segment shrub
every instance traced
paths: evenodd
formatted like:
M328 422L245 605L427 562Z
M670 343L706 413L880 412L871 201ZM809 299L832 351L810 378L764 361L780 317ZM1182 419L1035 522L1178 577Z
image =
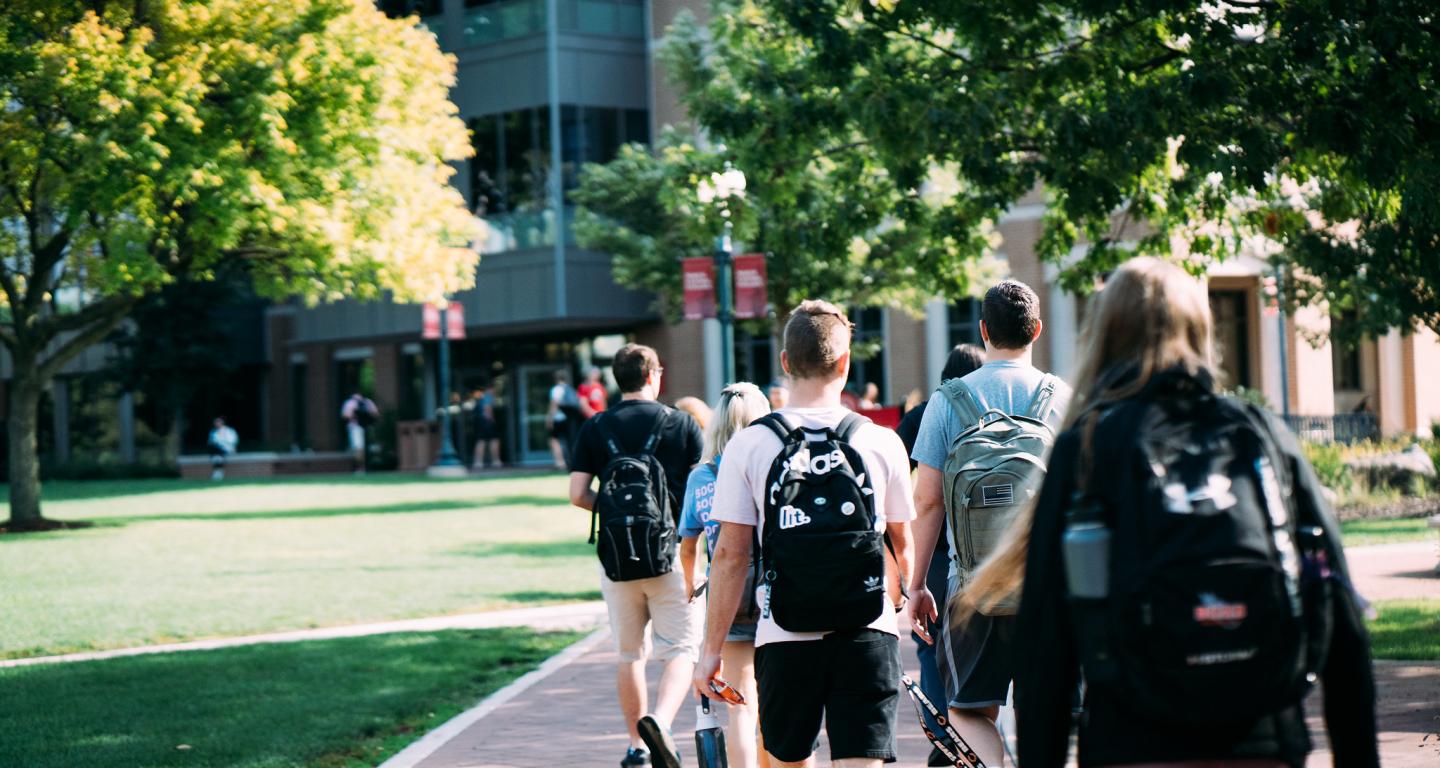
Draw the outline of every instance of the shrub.
M1313 467L1320 482L1341 496L1354 492L1355 478L1353 470L1346 462L1349 446L1336 443L1307 443L1302 444L1306 458Z
M74 459L65 462L55 463L41 461L41 480L108 480L162 478L178 478L180 474L178 465L173 463L142 462L128 463L90 459Z

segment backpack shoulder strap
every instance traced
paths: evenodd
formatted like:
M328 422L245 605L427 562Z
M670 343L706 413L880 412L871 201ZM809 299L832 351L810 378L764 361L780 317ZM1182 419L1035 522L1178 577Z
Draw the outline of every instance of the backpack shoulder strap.
M1045 414L1048 410L1058 387L1059 379L1053 373L1045 373L1033 394L1030 406L1024 416L1043 421Z
M845 443L849 443L853 435L858 428L864 424L870 423L870 419L859 414L851 412L840 421L835 430L837 437Z
M941 385L940 391L946 399L957 417L964 424L979 424L983 419L984 410L980 405L978 398L971 387L959 378L948 380Z
M653 454L663 436L662 434L664 427L670 422L671 416L671 410L662 406L663 410L657 419L642 449L642 453L649 454Z
M752 423L765 426L771 430L783 443L788 439L794 428L783 415L777 412L771 412Z
M611 419L609 413L602 413L594 419L595 426L605 444L607 452L607 459L612 459L623 454L621 446L617 437L611 428L609 423Z

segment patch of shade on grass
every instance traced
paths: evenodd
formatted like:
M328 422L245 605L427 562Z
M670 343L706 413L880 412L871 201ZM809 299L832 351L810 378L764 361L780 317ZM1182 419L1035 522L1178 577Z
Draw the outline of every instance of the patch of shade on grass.
M1341 525L1342 539L1346 546L1357 546L1427 540L1440 540L1435 529L1428 528L1427 518L1414 518L1359 520L1344 521Z
M46 514L59 520L94 520L93 528L0 536L0 610L0 659L490 610L595 598L598 579L593 547L587 544L589 514L569 506L567 478L558 474L435 483L409 474L381 482L370 477L240 484L156 480L94 483L117 494L99 497L83 492L85 483L52 483L46 490L63 498L46 503Z
M207 768L333 768L376 765L420 736L531 669L578 638L576 633L538 633L523 628L387 635L121 658L103 661L0 669L0 722L6 723L6 736L0 740L0 765L33 768L112 768L119 766Z
M1379 618L1369 623L1369 628L1373 657L1379 659L1419 661L1440 661L1440 599L1434 600L1392 600L1376 602Z

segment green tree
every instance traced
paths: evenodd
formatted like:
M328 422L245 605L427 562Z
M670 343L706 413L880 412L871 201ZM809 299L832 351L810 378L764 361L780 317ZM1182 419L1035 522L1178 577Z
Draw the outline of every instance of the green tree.
M1425 324L1440 332L1440 43L1440 19L1431 0L1350 3L1321 0L1051 0L1042 3L1004 0L735 0L716 9L755 27L754 36L805 52L800 78L822 92L845 94L844 109L797 103L802 118L866 138L896 179L912 179L934 164L959 169L954 224L963 230L981 226L1040 183L1050 204L1040 255L1065 266L1071 286L1079 286L1131 254L1116 242L1133 238L1141 251L1177 254L1196 266L1246 247L1275 250L1277 264L1292 269L1290 299L1357 309L1365 331ZM740 90L786 88L763 77L747 77ZM1072 264L1064 257L1081 241L1089 243L1087 256ZM728 115L700 114L701 125L724 124Z
M992 242L985 229L955 230L947 191L955 185L953 175L938 167L910 177L897 177L882 165L873 147L839 119L852 95L822 83L809 51L769 35L770 29L745 16L716 15L708 30L683 13L669 32L661 54L690 115L705 129L706 143L677 128L665 131L652 149L639 145L624 146L610 164L587 166L571 198L580 205L574 230L581 245L611 253L616 280L655 293L667 317L678 315L681 257L709 255L724 223L719 205L700 203L696 189L730 162L747 175L745 197L729 204L737 239L746 251L768 252L768 295L780 322L801 299L822 298L848 305L890 304L918 309L934 295L963 295Z
M35 421L39 396L62 364L112 331L142 297L179 278L206 280L227 263L244 261L259 294L320 300L379 297L385 291L402 300L430 299L473 282L475 222L447 181L453 170L447 163L470 153L467 134L447 94L454 81L454 61L440 52L433 37L410 22L390 20L365 0L134 0L11 0L0 11L0 337L13 362L9 410L10 530L41 528Z

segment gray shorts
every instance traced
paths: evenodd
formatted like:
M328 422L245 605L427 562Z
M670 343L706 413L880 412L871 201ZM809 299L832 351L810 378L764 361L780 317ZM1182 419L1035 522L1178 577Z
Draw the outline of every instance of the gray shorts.
M959 624L950 619L942 630L936 664L944 683L949 707L960 709L975 709L1005 704L1014 673L1016 615L993 616L975 613ZM948 605L944 615L954 616ZM951 600L955 599L956 590L952 590Z

